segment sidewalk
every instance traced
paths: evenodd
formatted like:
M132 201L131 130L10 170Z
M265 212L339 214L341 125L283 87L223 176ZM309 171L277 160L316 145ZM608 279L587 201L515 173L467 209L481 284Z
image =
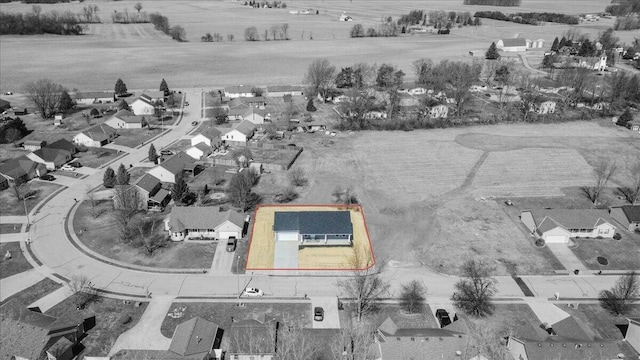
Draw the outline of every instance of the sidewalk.
M121 350L127 349L146 350L168 350L171 340L163 336L160 332L161 326L174 300L173 296L154 296L148 305L144 313L136 325L132 328L119 336L109 352L109 356L112 356Z
M35 284L44 279L43 275L35 269L32 269L0 280L0 301L4 301L11 296Z
M0 234L0 243L4 243L17 242L24 241L29 235L30 234L26 232L22 232L20 233Z
M17 224L26 223L26 216L0 216L0 224Z

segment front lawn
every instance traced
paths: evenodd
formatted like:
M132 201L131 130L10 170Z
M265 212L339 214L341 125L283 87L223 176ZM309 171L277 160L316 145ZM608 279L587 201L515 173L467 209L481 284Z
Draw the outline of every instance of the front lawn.
M577 309L564 305L558 305L558 307L581 320L587 327L595 332L598 337L609 340L621 340L624 338L622 333L617 325L628 325L627 318L635 318L640 317L640 305L634 305L629 313L625 315L616 316L611 314L605 310L598 304L580 304Z
M166 316L161 328L161 333L168 338L172 338L176 326L181 323L197 316L213 322L226 331L230 329L232 321L238 321L246 319L257 319L265 315L272 316L279 320L296 319L300 320L303 327L310 327L311 323L311 303L294 303L290 304L276 303L246 303L242 306L238 308L237 303L187 302L174 302L171 307L169 313L173 316Z
M120 155L117 150L110 149L104 148L88 148L90 149L84 152L79 152L75 155L78 162L83 166L94 168L98 168L103 165L107 163L115 158Z
M163 268L196 269L210 268L217 243L203 244L167 241L164 246L154 251L152 255L148 255L145 249L137 237L129 243L123 243L117 235L115 219L111 216L113 212L113 201L97 201L94 213L99 214L94 220L89 200L80 204L73 220L73 226L78 237L87 247L100 254L112 259L135 265ZM163 213L148 213L148 221L155 217L156 223L153 232L159 236L165 236L162 220L168 212Z
M60 188L60 185L42 181L31 181L22 186L22 193L25 194L29 197L26 201L27 211L31 211L39 202ZM24 201L17 198L14 189L11 188L0 191L0 216L25 216Z
M123 301L123 300L100 297L90 303L82 310L76 310L75 299L75 294L47 311L45 314L60 317L80 318L84 316L95 315L96 322L95 327L87 331L86 337L81 342L84 348L78 358L81 358L86 355L95 356L107 356L109 352L119 335L135 326L144 312L148 303L143 302L136 306L136 301Z
M48 278L45 278L37 283L18 293L17 293L3 301L0 305L4 304L14 299L26 306L30 305L37 300L64 286Z
M586 267L592 270L627 270L640 268L640 235L635 234L625 231L619 231L622 236L621 240L605 239L573 239L577 246L571 248L575 255L584 263ZM604 266L599 264L597 260L598 255L608 259L608 265Z
M32 268L31 264L27 260L24 256L21 250L20 246L20 242L12 242L8 243L0 243L0 254L3 256L0 259L0 278L6 278L13 275L23 272ZM5 259L3 255L7 253L7 251L10 251L12 256L11 259Z
M10 223L6 223L4 224L0 224L0 234L11 234L20 233L21 231L22 224L17 223L15 224Z
M153 127L150 129L146 128L140 129L118 129L118 137L112 142L115 144L129 147L134 148L138 146L152 138L160 134L163 130L158 127Z

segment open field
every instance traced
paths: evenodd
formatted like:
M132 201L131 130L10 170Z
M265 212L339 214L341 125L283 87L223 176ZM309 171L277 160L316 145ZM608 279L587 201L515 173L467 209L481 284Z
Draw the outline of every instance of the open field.
M182 2L156 1L144 3L143 11L161 13L169 17L170 24L184 26L189 42L179 43L155 30L151 24L116 25L111 23L110 14L114 11L133 10L134 1L99 2L99 15L105 23L90 25L87 34L82 36L60 36L50 35L1 37L0 71L3 75L0 91L20 89L25 82L47 76L68 87L83 90L112 89L116 79L121 76L130 88L156 88L163 76L171 87L216 87L234 84L300 84L306 68L315 58L326 57L337 66L345 66L358 62L395 64L412 77L411 63L418 58L430 57L435 60L468 57L468 50L486 49L492 41L522 33L532 38L544 38L549 47L554 37L562 34L570 26L550 23L540 26L531 26L483 19L483 27L455 29L452 35L442 36L427 34L389 38L349 39L349 31L353 24L360 23L365 27L377 25L383 15L396 17L413 9L466 11L499 10L504 12L527 11L555 11L574 14L591 11L603 11L606 4L598 0L557 2L546 0L528 2L517 8L466 6L457 1L437 0L422 1L414 0L364 2L348 2L336 0L317 1L307 0L288 4L288 9L254 9L242 7L240 2L191 0ZM245 42L243 37L245 27L256 26L260 35L273 24L289 23L290 41ZM575 27L586 33L595 34L611 26L613 19L604 19L598 22L580 24ZM85 3L41 5L44 12L52 10L80 12ZM3 12L31 12L31 5L13 2L3 5ZM198 40L207 32L221 34L226 40L219 43L203 43ZM288 10L311 8L319 10L320 15L304 16L291 15ZM339 22L338 18L344 10L355 18L354 22ZM617 32L623 42L631 42L633 32ZM233 43L226 41L227 34L235 35ZM30 59L29 67L24 67L24 59ZM170 67L171 73L158 73Z
M373 255L363 213L358 206L350 209L353 228L353 246L327 247L318 246L305 248L298 250L298 267L305 270L328 269L334 270L341 269L353 269L353 259L357 259L358 263L357 268L363 269L374 264L375 259ZM247 270L260 270L273 269L274 265L275 239L273 228L274 214L278 211L334 211L338 209L346 210L346 206L304 206L271 205L258 207L255 214L246 266ZM354 255L354 251L361 251L358 256Z

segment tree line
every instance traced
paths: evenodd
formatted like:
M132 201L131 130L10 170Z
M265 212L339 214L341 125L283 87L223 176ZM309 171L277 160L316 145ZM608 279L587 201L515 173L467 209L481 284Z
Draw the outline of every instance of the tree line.
M614 16L624 16L636 13L640 13L640 0L625 0L618 3L607 6L605 9L606 12Z
M186 32L182 26L178 25L171 27L168 18L156 12L149 15L149 21L153 24L155 29L161 31L167 35L171 36L175 40L181 42L187 41L186 38Z
M578 24L580 19L576 16L557 13L536 13L538 12L523 13L505 14L499 11L479 11L474 14L475 17L486 18L517 23L533 25L538 25L542 22L551 22L569 24Z
M69 11L61 12L54 11L42 13L39 6L34 6L32 13L8 13L0 11L0 35L14 34L21 35L46 34L67 35L81 35L87 29L83 24L86 18L84 14L77 14Z
M619 17L616 20L613 27L614 30L631 30L640 28L640 15L636 14L630 14Z
M469 12L451 11L447 12L440 10L434 10L426 12L422 10L412 10L407 14L401 15L397 22L398 25L402 26L402 29L409 26L419 25L426 26L432 26L439 29L444 28L450 29L456 24L459 26L476 25L480 25L478 17L473 18Z
M263 32L262 40L267 41L272 40L277 41L286 40L290 40L289 33L289 27L288 23L283 23L281 24L276 24L271 26ZM244 37L246 41L260 41L261 39L260 34L255 26L252 26L245 29L244 33ZM233 42L233 35L229 36L228 34L228 40Z
M463 4L466 5L479 5L500 6L520 6L521 4L521 0L464 0Z

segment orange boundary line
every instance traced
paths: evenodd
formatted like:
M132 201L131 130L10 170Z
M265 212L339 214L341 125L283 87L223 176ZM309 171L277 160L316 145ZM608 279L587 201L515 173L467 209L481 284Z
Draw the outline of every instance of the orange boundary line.
M369 269L376 264L376 259L371 240L363 207L359 204L340 205L324 204L306 204L302 205L292 204L284 204L280 205L274 204L259 204L254 211L253 217L254 221L252 225L250 241L249 242L249 247L245 261L245 270L262 270L289 271L293 270L312 271L360 271ZM362 215L364 224L365 231L369 245L370 251L373 261L369 267L363 269L355 268L335 268L331 269L303 268L247 268L248 259L250 258L251 247L253 239L256 214L258 210L263 207L294 207L298 208L309 207L324 207L337 208L341 207L352 208L358 208Z

